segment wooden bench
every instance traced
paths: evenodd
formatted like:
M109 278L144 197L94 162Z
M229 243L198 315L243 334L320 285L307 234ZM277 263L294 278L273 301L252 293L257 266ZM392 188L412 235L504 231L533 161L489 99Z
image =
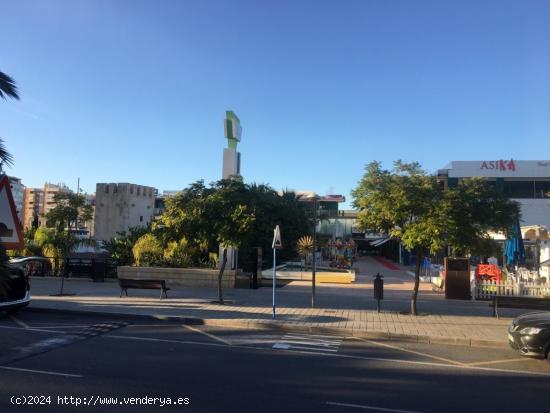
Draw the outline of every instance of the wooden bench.
M119 284L121 289L120 298L124 292L128 296L127 288L138 289L161 289L160 299L164 297L167 298L167 291L171 289L166 287L165 280L153 280L131 279L118 279Z
M530 297L504 296L495 296L492 300L491 307L493 307L493 316L499 317L498 312L498 308L518 308L523 309L546 310L550 310L550 298Z

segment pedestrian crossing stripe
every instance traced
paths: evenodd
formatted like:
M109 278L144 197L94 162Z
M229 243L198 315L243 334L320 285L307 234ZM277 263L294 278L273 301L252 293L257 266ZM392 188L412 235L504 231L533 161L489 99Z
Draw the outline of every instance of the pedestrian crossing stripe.
M338 352L340 345L343 340L343 337L300 334L289 333L284 336L272 346L273 349L288 350L296 350L316 352L323 352L334 353Z
M50 351L98 336L119 328L125 327L129 323L123 322L114 322L110 323L98 324L92 325L74 333L64 334L38 341L30 344L26 346L17 348L17 353L13 355L5 355L0 358L0 365L3 365L27 358Z

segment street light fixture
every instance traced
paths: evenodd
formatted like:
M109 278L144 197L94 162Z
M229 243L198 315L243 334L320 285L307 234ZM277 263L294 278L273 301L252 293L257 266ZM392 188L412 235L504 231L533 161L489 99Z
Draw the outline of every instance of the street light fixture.
M312 256L313 254L312 261L312 290L311 305L313 309L315 306L315 297L316 275L316 247L317 213L317 203L320 198L316 193L310 193L304 198L308 200L313 202L313 251Z

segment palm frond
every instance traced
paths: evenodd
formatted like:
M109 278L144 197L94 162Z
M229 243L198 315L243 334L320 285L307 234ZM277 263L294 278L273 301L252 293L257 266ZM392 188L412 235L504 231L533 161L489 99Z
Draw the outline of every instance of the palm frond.
M12 155L7 149L4 144L4 140L0 138L0 169L3 164L10 166L13 166L14 159Z
M0 97L6 100L6 97L10 97L19 100L19 97L15 80L8 75L0 71Z

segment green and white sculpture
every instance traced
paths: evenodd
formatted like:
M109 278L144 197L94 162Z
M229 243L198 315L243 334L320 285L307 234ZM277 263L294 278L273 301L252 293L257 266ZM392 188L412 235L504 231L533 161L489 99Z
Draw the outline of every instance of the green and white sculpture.
M239 118L235 115L233 111L226 111L226 117L224 120L224 129L225 137L228 141L228 145L226 149L224 147L223 160L222 179L227 179L240 176L240 154L237 150L237 144L241 141L242 131Z

